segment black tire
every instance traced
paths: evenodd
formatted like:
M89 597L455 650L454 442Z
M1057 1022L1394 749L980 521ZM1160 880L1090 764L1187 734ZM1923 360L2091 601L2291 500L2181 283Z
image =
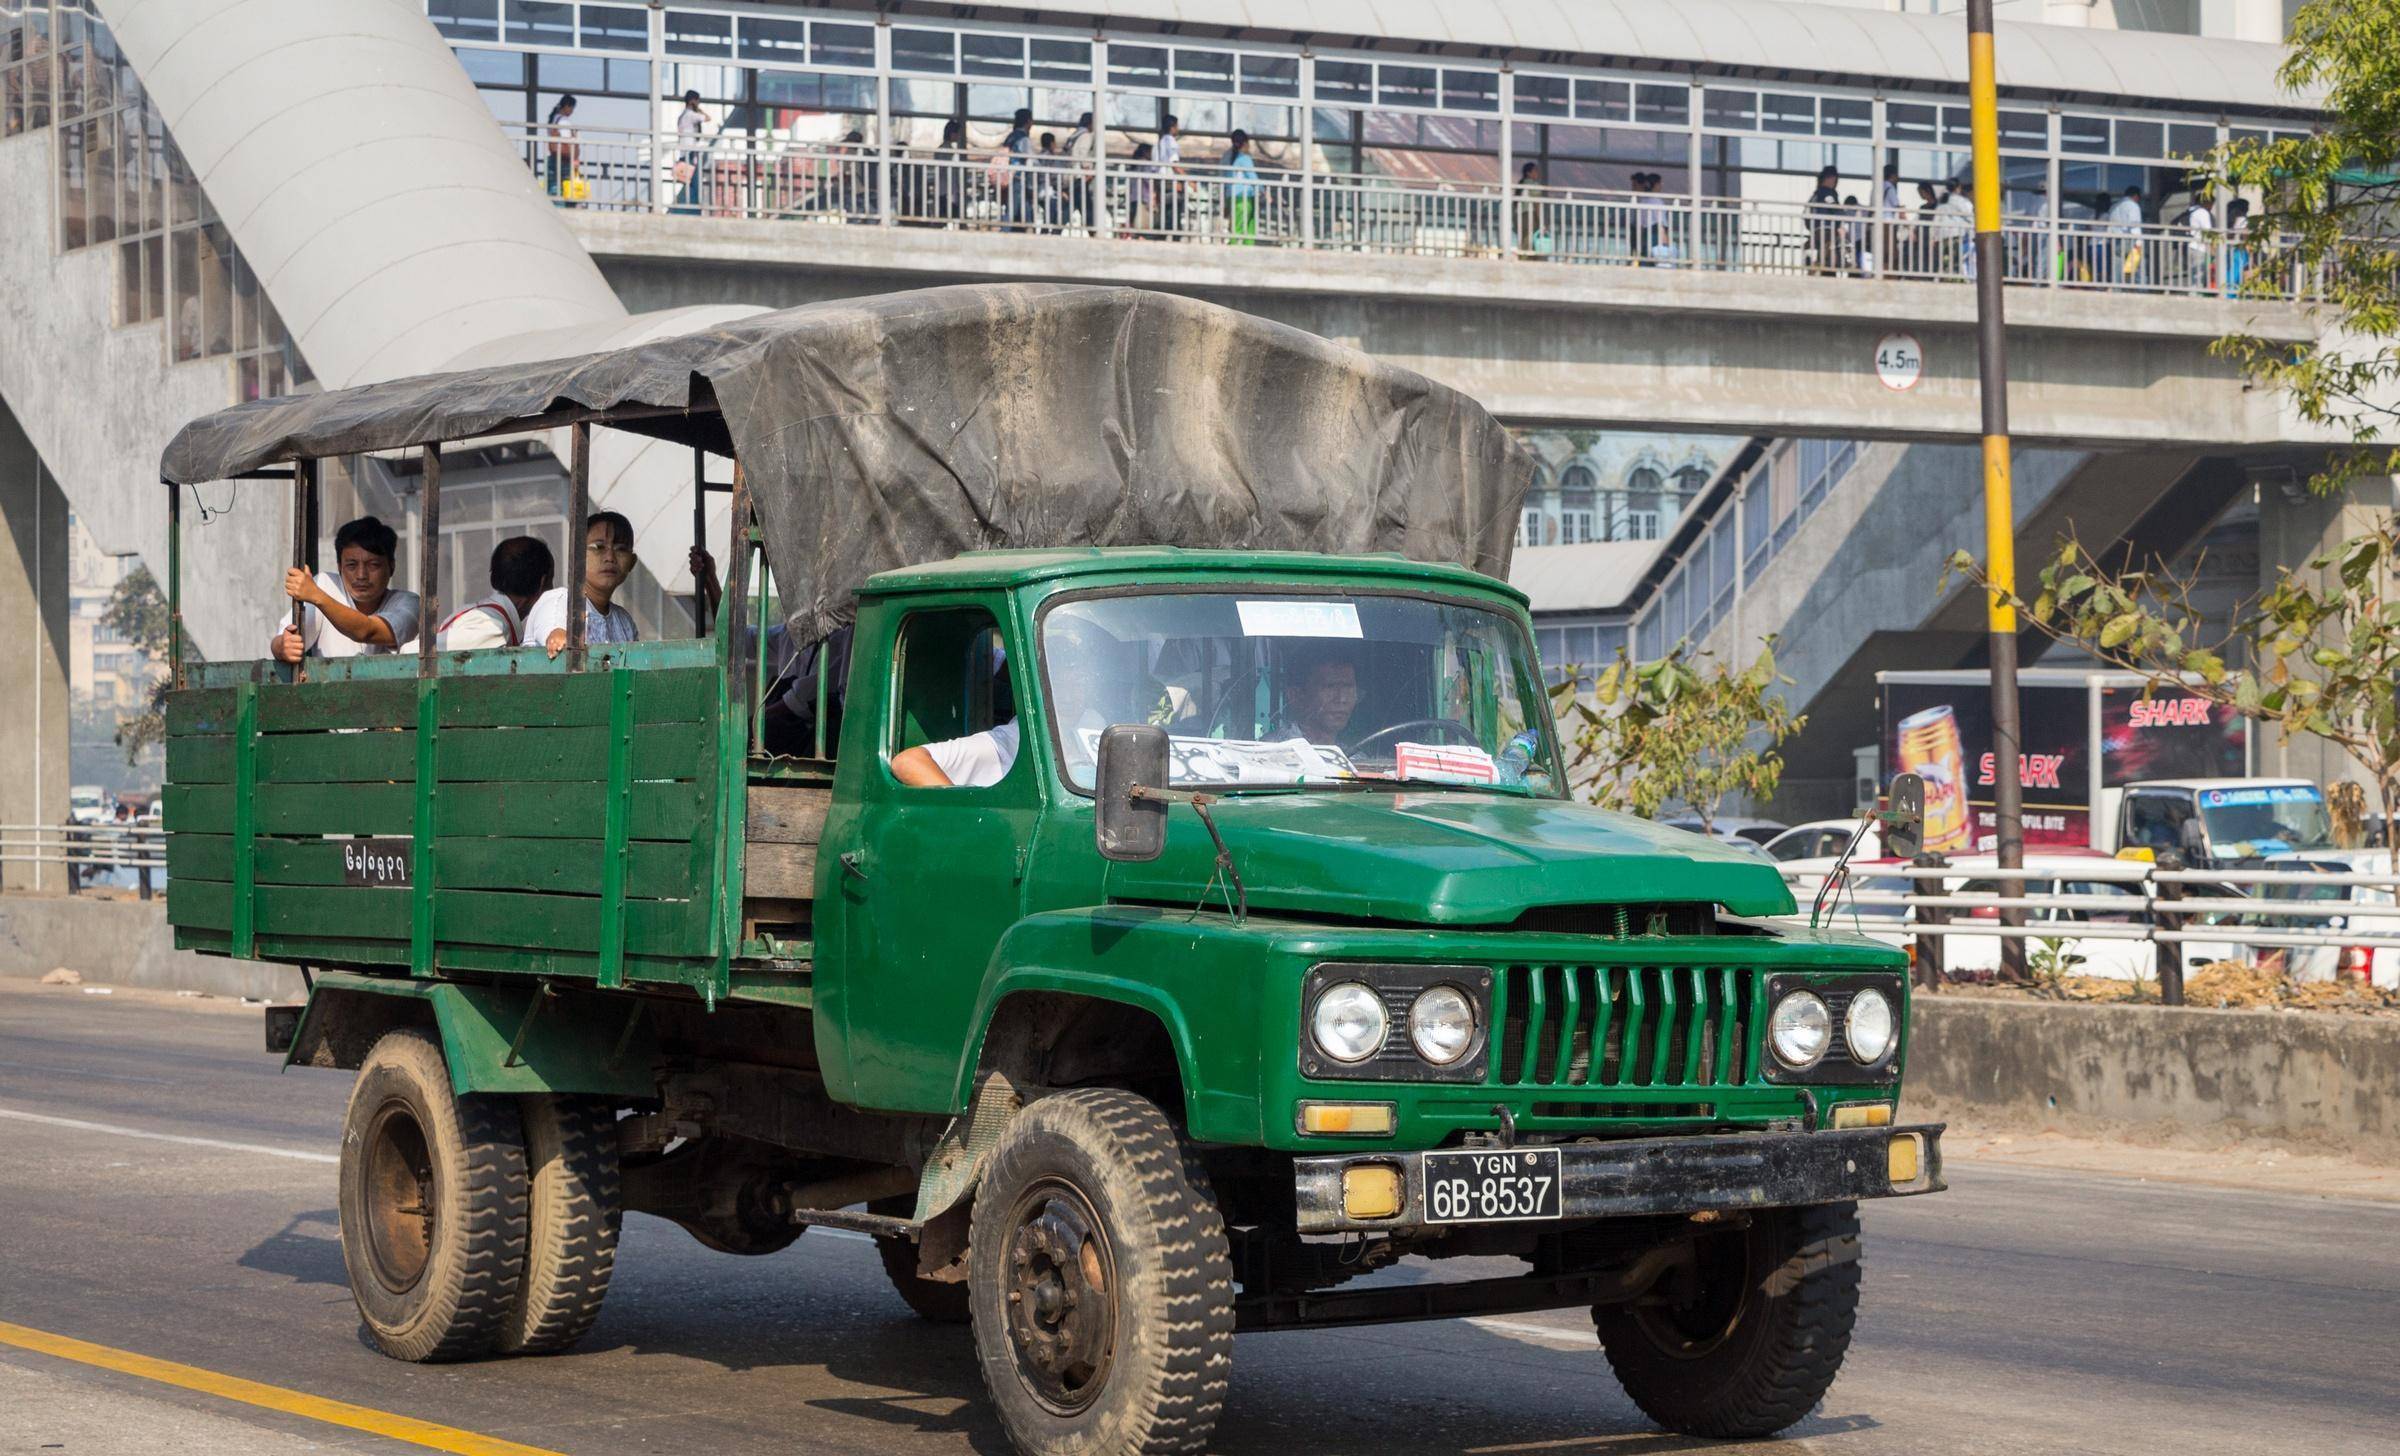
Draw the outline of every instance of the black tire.
M895 1292L910 1309L921 1318L938 1324L961 1325L969 1321L968 1284L964 1281L943 1282L927 1279L918 1274L918 1244L905 1238L878 1238L875 1242L882 1264ZM913 1211L915 1198L909 1194L869 1203L869 1212L891 1216L906 1216Z
M357 1307L375 1345L394 1358L415 1362L466 1360L491 1353L517 1299L525 1256L528 1188L517 1103L508 1097L454 1095L440 1048L426 1032L411 1029L387 1033L370 1050L360 1069L346 1112L340 1167L339 1203L344 1260Z
M1034 1456L1138 1456L1201 1450L1213 1430L1227 1390L1233 1340L1233 1286L1223 1222L1204 1170L1158 1106L1130 1092L1096 1087L1061 1093L1034 1101L1004 1132L981 1177L971 1218L969 1298L978 1359L996 1411L1018 1451Z
M550 1354L570 1348L586 1334L599 1315L610 1282L623 1210L614 1107L600 1098L530 1094L519 1099L529 1189L526 1248L519 1293L495 1347L503 1354Z
M1855 1202L1758 1212L1748 1228L1702 1238L1696 1278L1661 1285L1678 1302L1596 1306L1594 1319L1607 1359L1629 1397L1660 1426L1680 1434L1721 1439L1760 1438L1779 1432L1805 1417L1826 1394L1839 1370L1854 1328L1860 1288L1860 1230Z

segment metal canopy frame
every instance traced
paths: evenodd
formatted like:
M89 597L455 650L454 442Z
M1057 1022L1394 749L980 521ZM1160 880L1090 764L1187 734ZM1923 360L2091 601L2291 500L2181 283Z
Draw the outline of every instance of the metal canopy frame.
M441 620L439 509L445 444L565 428L569 430L569 541L563 575L570 601L582 602L585 558L577 526L590 514L590 443L593 426L612 427L691 447L693 466L693 546L706 550L706 495L731 490L734 518L724 609L713 625L706 594L694 583L696 635L707 639L714 624L726 635L732 681L742 682L742 588L749 551L759 543L755 522L742 519L751 505L738 459L730 485L707 479L707 460L711 453L733 458L733 446L721 412L713 403L679 407L627 404L603 408L566 406L469 432L441 436L400 448L419 451L423 470L423 505L420 515L418 672L423 679L440 676L440 656L434 644L435 623ZM283 466L267 466L233 475L233 481L290 481L294 494L291 564L315 574L320 530L319 456L300 455ZM161 477L169 492L168 587L172 683L184 687L184 626L181 605L181 485ZM585 614L567 613L567 670L583 671L587 657ZM306 658L294 666L293 681L306 682ZM741 717L749 725L760 706ZM822 713L818 731L822 758Z

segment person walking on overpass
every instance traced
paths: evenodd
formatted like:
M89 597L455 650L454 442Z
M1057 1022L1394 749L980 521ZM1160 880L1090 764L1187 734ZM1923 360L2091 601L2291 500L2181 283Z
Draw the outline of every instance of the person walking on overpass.
M2145 274L2146 265L2142 236L2144 222L2141 187L2137 183L2128 186L2106 213L2110 243L2108 281L2134 282Z
M1233 243L1237 246L1250 246L1254 244L1257 228L1258 171L1251 150L1251 139L1246 131L1238 129L1231 134L1229 151L1226 163L1228 178L1225 188Z

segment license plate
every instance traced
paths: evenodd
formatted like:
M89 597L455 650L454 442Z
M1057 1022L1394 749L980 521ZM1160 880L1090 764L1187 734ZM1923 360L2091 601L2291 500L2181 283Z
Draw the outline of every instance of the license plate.
M1429 1222L1456 1223L1562 1219L1563 1213L1561 1154L1557 1148L1427 1152L1422 1159L1425 1217Z

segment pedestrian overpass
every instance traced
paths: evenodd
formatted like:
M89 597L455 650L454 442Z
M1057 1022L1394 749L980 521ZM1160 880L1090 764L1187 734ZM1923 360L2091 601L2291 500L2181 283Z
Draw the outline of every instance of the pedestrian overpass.
M763 308L960 279L1024 278L1126 283L1198 294L1340 339L1468 390L1514 422L1937 442L1977 432L1971 301L1951 223L1867 186L1882 161L1912 190L1964 172L1963 41L1955 21L1768 0L1430 7L1295 0L1264 23L1234 0L1118 5L1095 31L1022 5L890 5L877 14L781 4L527 5L496 0L324 0L305 7L30 0L0 10L0 189L0 506L27 541L4 600L37 628L4 635L55 669L58 507L71 507L109 550L163 559L166 497L154 483L159 449L185 418L257 394L593 348ZM2229 328L2306 342L2308 279L2273 279L2231 298L2240 241L2174 225L2189 156L2227 138L2305 127L2312 101L2278 89L2273 46L2005 25L2001 29L2013 413L2028 447L2227 456L2284 448L2308 433L2208 351ZM187 574L190 640L211 657L251 653L273 614L264 594L292 540L284 498L258 489L186 505L216 572ZM666 520L689 463L619 441L595 463L594 496L643 524ZM1055 132L1089 109L1111 122L1087 168L1006 161L1007 113L1022 104ZM556 478L546 441L517 441L481 465ZM408 479L361 461L355 498L408 504ZM2123 184L2143 193L2146 222L2119 232L2093 204ZM28 739L64 735L60 694L33 695ZM1860 206L1805 201L1817 167L1833 166ZM676 130L674 98L689 80L709 118L697 138ZM1181 171L1159 171L1154 149L1170 114L1184 122ZM584 96L569 140L545 121L564 89ZM685 584L671 568L654 585L660 611ZM1255 173L1229 152L1234 129L1250 135ZM446 550L480 527L444 516Z

